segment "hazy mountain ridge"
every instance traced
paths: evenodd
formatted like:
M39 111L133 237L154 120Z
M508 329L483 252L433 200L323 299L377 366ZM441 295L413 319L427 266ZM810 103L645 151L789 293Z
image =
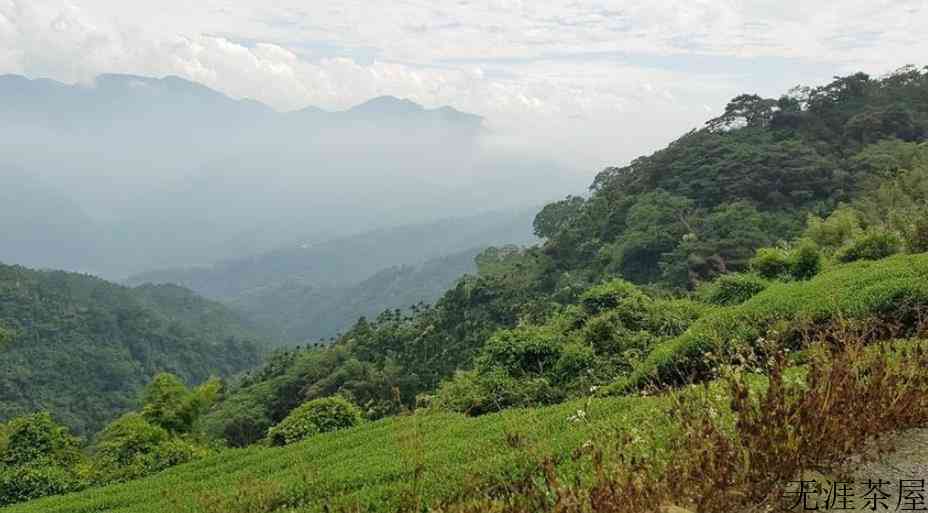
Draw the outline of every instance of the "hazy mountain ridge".
M19 75L0 75L0 111L4 116L3 124L26 123L58 130L69 129L77 133L118 128L121 124L140 125L153 121L170 121L171 116L186 110L218 117L223 120L243 123L224 127L230 132L254 134L262 127L254 122L285 122L289 120L324 122L391 121L402 120L408 122L423 121L444 123L447 128L457 124L460 129L478 131L481 127L483 117L462 112L448 106L428 109L412 101L391 96L381 96L341 111L329 111L313 106L282 113L252 98L235 99L201 84L175 76L157 78L126 74L101 74L90 84L66 84L48 79L32 79ZM175 126L182 134L192 131L190 126Z
M495 245L533 243L535 239L531 232L533 210L496 212L376 231L316 244L299 244L256 256L221 262L209 267L154 271L130 277L127 284L172 283L186 287L234 307L283 341L298 343L330 337L350 326L361 316L374 316L384 309L403 308L421 302L432 302L460 277L475 270L474 257L484 248Z
M338 287L358 284L379 271L396 266L417 266L431 260L474 248L502 244L528 244L536 240L530 231L534 210L488 212L472 216L379 230L318 243L301 243L262 254L220 262L212 266L152 271L132 276L125 282L131 285L147 283L172 283L184 286L206 296L218 299L229 298L250 290L296 283L327 287Z
M436 218L461 217L484 208L522 208L558 197L566 181L580 188L585 180L564 175L558 165L487 145L481 117L448 107L429 109L408 100L382 96L343 111L331 112L312 107L281 113L253 100L235 100L204 86L172 76L159 79L127 75L102 75L90 85L69 85L47 80L8 75L0 77L0 139L5 150L0 158L0 175L21 175L72 202L83 214L80 244L91 248L91 254L65 258L63 248L76 244L65 232L58 248L30 244L27 238L14 249L0 244L0 259L10 262L85 271L115 279L157 268L211 264L234 255L264 253L299 239L314 242ZM32 198L38 219L56 219L57 207L43 204L41 196ZM530 176L538 187L514 187ZM0 215L8 215L14 207L0 205ZM385 262L380 268L408 262Z
M463 276L477 271L474 259L482 249L477 248L433 259L419 265L402 265L381 270L356 285L341 287L317 287L292 283L246 292L228 301L229 305L243 313L266 332L271 333L279 340L294 343L312 343L333 337L351 327L360 317L373 318L385 310L405 309L420 303L430 304L439 299L446 290Z

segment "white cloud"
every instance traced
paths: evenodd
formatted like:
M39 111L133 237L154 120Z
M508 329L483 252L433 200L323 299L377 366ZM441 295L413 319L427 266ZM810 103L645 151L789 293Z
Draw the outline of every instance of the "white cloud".
M240 0L162 1L91 0L0 0L0 71L51 77L67 82L87 81L103 71L159 75L175 74L203 83L236 97L253 97L282 110L312 105L341 109L383 93L406 97L430 106L447 104L486 116L494 128L565 148L585 157L584 165L597 166L629 159L698 124L706 116L706 106L717 110L729 96L752 89L771 95L797 83L827 79L831 74L863 69L878 73L925 58L928 48L922 29L928 24L928 9L924 1L830 0L826 1L650 0L550 2L509 0L412 2L349 0L336 3L283 0L269 4Z

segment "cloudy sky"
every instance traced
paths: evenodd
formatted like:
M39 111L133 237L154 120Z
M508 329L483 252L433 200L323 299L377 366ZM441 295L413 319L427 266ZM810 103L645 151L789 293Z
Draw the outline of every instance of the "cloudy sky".
M719 111L729 97L744 92L776 95L797 84L820 84L833 75L862 70L879 75L908 63L924 65L928 49L928 0L744 0L525 1L517 0L345 0L337 2L298 0L0 0L0 72L88 83L99 73L116 72L159 76L178 75L216 88L234 97L253 97L283 111L312 105L337 110L383 94L409 98L430 107L447 105L486 116L488 125L505 140L538 148L590 172L656 149Z

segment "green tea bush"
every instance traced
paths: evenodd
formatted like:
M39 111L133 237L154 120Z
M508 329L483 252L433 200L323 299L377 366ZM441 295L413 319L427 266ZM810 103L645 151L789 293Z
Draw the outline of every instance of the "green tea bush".
M642 300L647 297L638 287L631 283L624 280L618 279L590 288L580 296L580 303L588 315L595 315L609 309L614 309L622 302L637 302Z
M62 494L80 490L86 486L85 482L78 476L74 469L62 465L52 460L43 458L33 461L26 465L7 467L0 467L0 506L22 502L48 496Z
M512 329L501 330L489 338L477 355L473 370L457 374L440 385L432 403L434 407L475 416L508 408L544 405L562 401L568 398L588 395L592 388L610 382L617 374L626 373L657 343L684 332L692 322L715 307L686 299L655 299L637 287L622 280L615 280L592 288L581 295L580 307L566 308L541 325L524 324Z
M716 279L701 286L697 291L697 296L704 302L716 305L727 306L741 304L767 288L770 284L770 281L755 274L747 274L735 273L720 276Z
M501 413L474 417L445 412L397 416L365 423L357 428L316 435L311 442L272 448L256 445L243 449L220 451L200 460L139 480L16 505L3 513L101 513L118 511L136 513L189 513L365 511L376 513L411 511L410 499L421 499L422 511L434 509L472 489L486 490L503 480L523 477L538 467L537 455L565 456L560 466L572 479L582 470L571 464L570 454L588 441L619 432L637 431L641 439L641 456L658 442L666 440L678 429L675 420L663 414L671 404L665 397L586 398L539 409L511 409ZM515 450L507 441L507 435L515 431L521 436L524 444ZM580 409L587 413L583 421L570 421Z
M900 252L902 248L902 241L896 233L890 231L873 229L857 237L845 246L839 249L835 256L839 262L851 262L859 260L876 260L884 258Z
M293 410L284 420L269 430L267 439L272 445L279 446L286 445L300 441L316 434L345 429L359 425L363 419L360 409L352 403L342 397L334 396L314 400L307 402Z
M655 345L646 358L629 376L621 378L606 391L616 393L647 385L669 386L709 377L717 364L740 350L755 347L758 342L766 339L785 347L799 348L817 330L842 322L862 321L866 323L869 336L886 338L909 335L916 331L925 329L924 322L919 321L928 307L928 254L898 255L880 261L862 261L835 267L808 281L771 284L768 288L742 304L721 309L697 320L684 334Z

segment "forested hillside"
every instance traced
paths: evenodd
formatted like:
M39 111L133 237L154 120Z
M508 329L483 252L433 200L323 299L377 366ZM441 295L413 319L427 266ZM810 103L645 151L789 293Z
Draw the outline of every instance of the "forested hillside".
M374 319L362 320L342 336L331 350L283 353L253 377L214 414L241 432L259 433L304 400L339 393L348 395L375 417L415 405L417 395L432 391L458 370L484 365L485 374L461 377L456 390L472 397L462 403L483 401L479 396L493 389L508 397L499 404L534 404L557 401L567 390L546 373L503 372L495 362L508 352L535 349L547 355L569 355L568 376L589 365L590 358L603 363L589 379L571 384L577 394L587 385L602 386L631 371L652 346L683 333L709 307L673 297L683 295L725 273L747 271L757 249L773 245L766 255L775 260L822 254L826 260L853 260L854 243L866 248L883 239L884 253L925 251L928 152L922 142L928 132L928 73L909 67L879 80L857 73L816 88L798 88L776 100L746 94L732 100L723 115L651 155L598 174L588 197L571 197L544 207L534 220L535 231L545 242L532 248L493 248L478 256L478 272L461 280L431 307L403 312L388 311ZM633 319L603 318L580 331L566 326L587 321L573 310L587 298L595 303L585 315L597 318L596 294L627 296L641 311ZM590 287L618 277L646 287L645 292L596 291ZM747 289L763 290L765 277Z
M112 284L90 276L54 271L36 271L17 266L0 265L0 330L8 334L0 349L0 420L47 409L58 420L83 435L92 435L106 423L137 404L142 387L158 372L172 372L192 383L199 383L212 376L227 377L256 365L259 357L256 335L238 316L222 305L202 299L189 291L175 286L148 286L131 289Z
M474 256L488 246L507 244L528 244L535 241L531 227L534 210L488 212L471 216L370 232L316 244L300 244L257 256L226 261L209 267L155 271L131 277L127 283L175 283L233 307L285 343L304 343L327 339L346 330L361 316L374 317L385 309L407 308L413 304L433 302L464 274L475 271Z

